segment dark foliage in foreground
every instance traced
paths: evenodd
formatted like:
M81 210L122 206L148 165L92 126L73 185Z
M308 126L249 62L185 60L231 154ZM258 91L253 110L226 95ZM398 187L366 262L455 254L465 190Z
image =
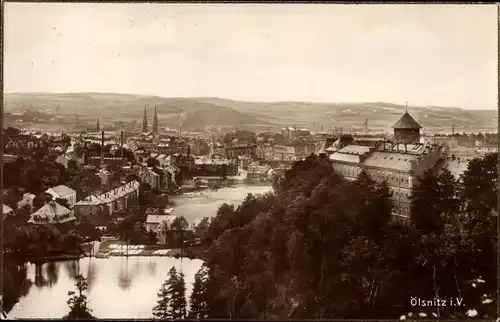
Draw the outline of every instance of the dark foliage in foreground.
M375 183L363 172L356 182L347 182L333 171L328 160L313 156L296 163L284 178L274 183L275 193L257 196L249 195L240 207L222 205L206 233L206 241L212 243L207 261L208 277L206 284L207 318L241 319L336 318L397 318L401 315L424 313L428 316L444 318L463 317L469 309L476 309L478 318L491 318L494 313L495 300L489 304L495 293L495 220L491 220L492 214L496 213L496 155L490 155L483 159L473 160L459 183L448 171L424 174L413 196L413 207L410 227L395 225L390 222L391 206L389 200L390 192L387 185ZM412 307L411 302L412 296L427 300L462 297L465 306L457 307L428 308Z

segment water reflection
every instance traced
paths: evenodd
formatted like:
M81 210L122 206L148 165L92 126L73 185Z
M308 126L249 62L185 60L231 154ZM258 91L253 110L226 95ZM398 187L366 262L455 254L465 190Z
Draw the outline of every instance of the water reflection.
M95 262L96 261L91 258L90 257L87 273L87 280L89 293L91 291L96 280L98 275L99 269Z
M10 317L18 319L27 318L52 318L61 319L68 311L68 291L74 291L74 278L79 272L88 279L89 286L88 297L93 314L99 318L136 318L147 319L151 317L152 309L156 303L158 290L166 278L169 270L174 265L179 271L181 267L180 259L165 257L113 257L106 259L86 258L79 261L64 261L41 265L30 264L22 266L11 265L6 274L6 308ZM187 296L191 291L195 273L201 267L202 261L183 259L182 264L182 269L186 277ZM35 281L37 287L32 289L30 281ZM19 303L14 305L18 299Z
M118 277L118 283L119 287L123 290L127 290L131 287L132 283L131 278L129 274L128 267L128 258L125 259L125 263L124 266L122 261L122 263L120 271Z
M5 309L8 313L19 300L22 297L28 295L31 289L33 282L27 278L28 274L27 269L27 264L20 265L9 261L5 261L3 266L4 280L4 288L3 288L5 297L4 304Z
M156 261L152 261L150 257L150 260L147 265L147 271L149 276L153 276L156 274L157 264L156 266Z
M80 269L79 265L79 261L73 260L71 261L69 261L65 262L65 266L69 277L74 280L76 281L76 277L79 275Z
M45 279L45 274L43 274L42 265L40 264L35 264L35 286L37 286L39 288L43 287L48 285L48 282L46 278Z
M51 286L57 283L58 279L59 271L57 266L59 266L54 262L49 262L46 267L47 278L47 282L49 286Z

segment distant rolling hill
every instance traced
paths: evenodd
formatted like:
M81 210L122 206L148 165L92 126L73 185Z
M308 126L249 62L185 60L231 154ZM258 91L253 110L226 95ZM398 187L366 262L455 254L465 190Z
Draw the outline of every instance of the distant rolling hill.
M217 98L166 98L153 96L101 93L67 93L63 94L41 93L14 93L4 95L5 112L19 112L29 110L34 110L50 114L72 117L77 115L83 120L94 121L98 116L103 119L141 122L144 109L147 105L148 121L151 125L154 106L156 106L161 126L179 127L179 113L182 113L182 129L200 131L212 127L228 130L243 128L258 131L265 131L269 128L276 130L286 125L328 130L336 127L362 129L364 121L367 117L369 128L375 130L389 130L391 125L404 113L405 106L382 102L368 103L321 103L299 102L248 102ZM447 107L428 107L408 106L409 113L428 131L450 131L454 124L456 131L476 132L481 131L497 131L498 127L497 110L469 110Z

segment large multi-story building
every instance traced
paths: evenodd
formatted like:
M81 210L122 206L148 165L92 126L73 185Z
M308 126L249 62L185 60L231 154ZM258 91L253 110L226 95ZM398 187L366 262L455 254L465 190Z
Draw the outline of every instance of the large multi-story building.
M256 157L256 151L257 145L255 144L238 144L234 145L230 145L232 146L227 145L225 148L226 156L229 159L236 159L241 156L247 156L253 159L254 158Z
M338 150L329 156L335 170L348 179L355 180L363 169L374 180L378 182L386 181L392 194L393 208L393 214L396 221L407 224L410 216L410 197L418 178L427 170L440 167L445 165L446 156L441 146L435 145L427 145L419 143L419 131L421 126L406 112L394 126L394 140L390 142L384 141L374 146L364 146L356 144L340 145Z
M220 177L227 176L236 176L238 173L238 164L232 160L212 158L203 157L205 158L199 158L195 160L195 165L194 176L202 176L200 177L209 176L216 176Z

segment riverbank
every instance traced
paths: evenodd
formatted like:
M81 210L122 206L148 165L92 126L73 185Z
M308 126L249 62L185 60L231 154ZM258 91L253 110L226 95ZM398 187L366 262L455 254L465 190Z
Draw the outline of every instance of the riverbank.
M5 254L5 259L11 260L15 262L22 263L27 263L42 264L53 261L79 260L85 256L85 254L82 250L82 252L69 254L58 254L52 255L36 256L24 254L25 255L15 254L16 253Z
M98 249L92 254L89 252L85 253L86 257L92 256L93 257L104 257L108 256L112 257L116 256L121 257L123 256L128 257L175 257L177 258L181 256L186 258L206 260L206 247L202 246L188 247L183 249L177 248L172 248L162 245L127 245L122 241L106 241L99 244Z

